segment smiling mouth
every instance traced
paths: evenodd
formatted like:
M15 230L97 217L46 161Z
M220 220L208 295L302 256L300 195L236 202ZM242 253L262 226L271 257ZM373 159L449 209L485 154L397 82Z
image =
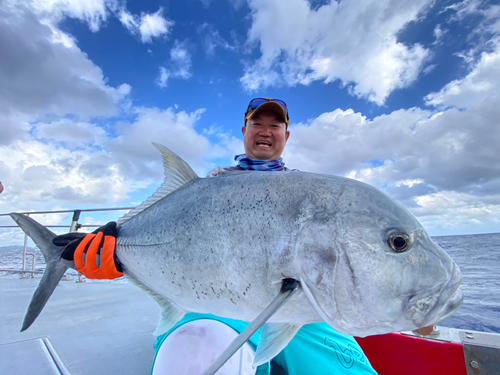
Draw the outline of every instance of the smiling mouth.
M261 147L271 147L271 143L264 141L258 141L257 143L256 141L256 146Z

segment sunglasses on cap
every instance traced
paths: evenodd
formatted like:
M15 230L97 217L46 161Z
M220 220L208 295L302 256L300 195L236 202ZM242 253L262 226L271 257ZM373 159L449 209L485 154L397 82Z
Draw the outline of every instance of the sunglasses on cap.
M257 108L261 105L267 102L274 102L278 104L282 107L284 111L288 118L288 111L286 103L283 101L278 99L266 98L256 98L251 100L247 109L246 113L247 113L252 110Z

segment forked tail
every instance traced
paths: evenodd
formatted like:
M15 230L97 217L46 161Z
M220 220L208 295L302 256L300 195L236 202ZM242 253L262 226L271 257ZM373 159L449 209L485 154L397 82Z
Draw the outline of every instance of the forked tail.
M46 268L39 284L32 298L24 319L21 332L30 327L42 310L64 274L68 268L60 259L63 251L65 247L53 245L52 241L56 234L46 228L31 218L22 214L15 213L11 213L10 216L35 243L40 249L46 261Z

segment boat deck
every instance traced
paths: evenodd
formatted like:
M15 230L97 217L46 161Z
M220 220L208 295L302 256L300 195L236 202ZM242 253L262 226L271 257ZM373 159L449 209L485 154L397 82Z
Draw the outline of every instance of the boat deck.
M77 283L73 280L62 280L42 312L32 326L24 332L19 332L28 305L41 278L25 279L0 277L0 374L26 375L31 374L71 374L75 375L102 374L112 374L133 375L150 374L154 355L153 344L155 338L152 334L159 320L160 310L155 301L133 285L123 283L91 282Z

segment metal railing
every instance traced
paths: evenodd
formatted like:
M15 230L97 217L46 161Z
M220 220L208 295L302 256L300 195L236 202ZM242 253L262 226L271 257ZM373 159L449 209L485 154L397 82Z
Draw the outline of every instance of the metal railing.
M87 227L92 228L100 227L102 225L85 225L78 223L78 221L82 212L116 211L123 210L130 210L136 207L115 207L113 208L85 209L65 210L43 211L17 212L18 213L28 215L44 214L67 213L73 213L72 221L70 225L46 225L47 228L69 228L69 232L76 232L81 228ZM26 274L30 274L30 278L34 278L34 273L43 273L43 271L36 271L35 268L36 254L27 251L28 236L25 233L24 237L23 256L22 270L10 269L0 269L0 271L7 272L22 272L22 278L26 278ZM28 256L32 256L32 261L31 270L26 270L27 258ZM17 228L19 225L0 225L0 228ZM0 214L0 216L7 216L11 214L5 213L7 214ZM79 281L81 280L79 273Z

